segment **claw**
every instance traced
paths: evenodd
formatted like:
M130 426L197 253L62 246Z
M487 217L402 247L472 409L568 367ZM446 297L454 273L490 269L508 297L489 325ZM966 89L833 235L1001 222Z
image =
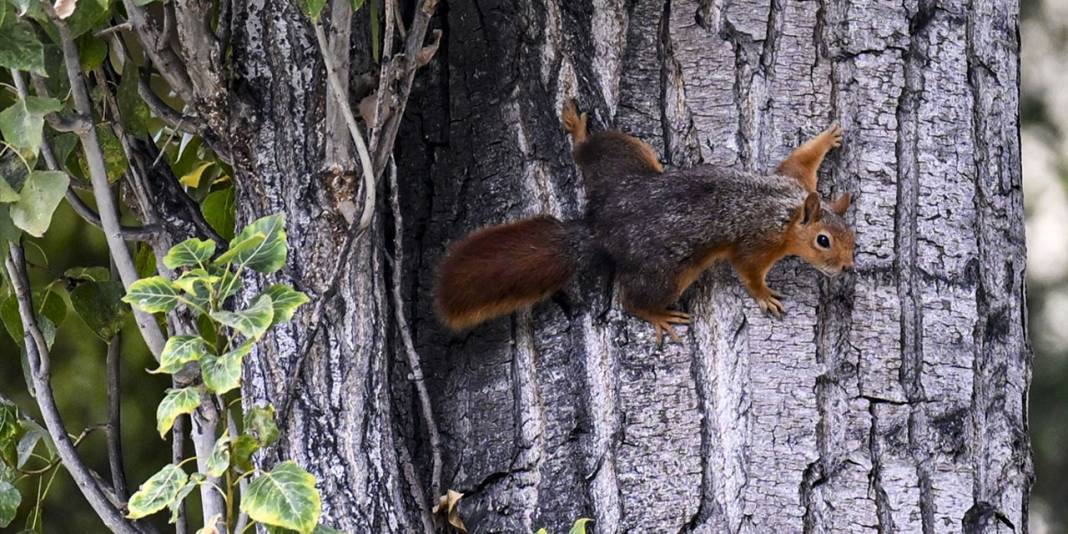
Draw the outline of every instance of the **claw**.
M821 135L830 136L830 144L832 148L841 146L843 138L843 130L840 124L834 121Z
M756 300L763 311L777 318L781 318L785 310L785 309L781 302L774 296L770 296L763 299Z

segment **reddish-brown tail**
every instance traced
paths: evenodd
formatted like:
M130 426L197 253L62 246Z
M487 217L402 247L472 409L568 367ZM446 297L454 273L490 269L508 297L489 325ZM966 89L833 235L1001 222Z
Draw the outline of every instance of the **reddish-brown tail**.
M533 304L559 290L573 275L577 263L573 246L569 245L568 229L566 224L552 217L541 216L535 218L482 229L453 244L439 267L437 285L437 308L442 321L454 331L463 330L495 317L507 314L525 305Z

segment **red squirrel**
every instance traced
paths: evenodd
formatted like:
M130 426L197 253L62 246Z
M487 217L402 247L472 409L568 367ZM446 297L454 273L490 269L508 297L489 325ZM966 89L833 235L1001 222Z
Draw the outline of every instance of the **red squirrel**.
M817 171L827 152L841 144L842 130L836 123L796 149L768 176L705 165L665 172L651 146L618 130L588 134L586 112L580 115L573 100L563 107L563 126L572 136L572 156L580 168L589 200L583 218L565 222L546 215L482 229L453 244L440 264L437 282L437 308L442 321L456 332L544 299L563 287L590 256L606 258L616 272L624 308L654 326L658 345L664 332L679 341L672 324L690 324L689 314L668 309L705 270L718 260L727 260L762 310L779 318L784 311L780 294L767 287L764 276L784 256L798 256L828 276L853 268L854 232L843 218L852 200L848 192L832 202L823 202L816 190Z

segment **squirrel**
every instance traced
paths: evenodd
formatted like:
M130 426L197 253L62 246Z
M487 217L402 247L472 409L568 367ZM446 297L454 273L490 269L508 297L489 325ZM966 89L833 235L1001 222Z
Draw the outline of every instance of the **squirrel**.
M835 123L794 150L769 176L705 165L665 172L652 146L619 130L588 134L586 113L579 114L574 100L566 101L562 111L563 128L572 136L572 155L581 172L588 200L583 218L567 222L545 215L479 230L451 245L439 266L436 289L438 314L447 327L458 332L541 300L561 289L591 259L601 259L614 268L621 291L621 303L628 312L654 325L658 346L665 332L676 342L680 340L671 325L691 323L689 314L667 309L717 260L727 260L763 311L779 318L785 311L780 294L766 286L765 275L785 256L798 256L829 277L852 269L855 235L843 217L852 202L848 192L831 202L823 202L817 192L817 171L827 152L842 144L842 128Z

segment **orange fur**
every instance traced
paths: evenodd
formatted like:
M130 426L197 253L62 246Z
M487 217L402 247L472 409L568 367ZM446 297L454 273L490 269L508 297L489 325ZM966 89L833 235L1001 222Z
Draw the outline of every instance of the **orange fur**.
M441 320L454 331L459 331L541 300L560 289L571 277L575 269L573 260L568 257L566 246L566 229L563 223L552 217L542 216L517 222L482 229L451 246L439 269L437 285L437 307Z

